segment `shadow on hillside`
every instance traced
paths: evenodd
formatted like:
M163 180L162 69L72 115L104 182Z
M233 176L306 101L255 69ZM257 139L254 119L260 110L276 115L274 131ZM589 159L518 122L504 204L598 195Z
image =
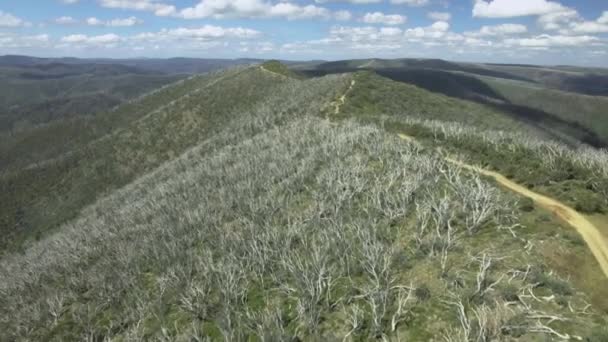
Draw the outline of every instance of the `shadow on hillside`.
M410 70L386 69L376 70L377 74L395 81L413 84L417 86L433 92L441 93L447 96L470 100L487 99L485 100L504 102L507 100L486 84L478 79L473 77L444 71L424 69Z
M314 69L332 72L336 70L344 70L348 69L352 70L356 67L351 63L356 62L367 64L362 62L373 63L373 67L366 68L376 71L384 71L388 72L401 71L420 71L424 70L431 71L454 71L465 72L485 76L497 77L499 78L523 81L535 83L534 80L524 77L501 71L478 67L474 65L455 63L439 59L418 59L404 58L406 59L382 60L384 59L362 60L350 60L329 62L323 63L315 67ZM357 70L361 70L359 67Z
M550 136L566 143L573 143L563 136L568 136L591 146L599 148L608 147L608 142L590 130L575 122L564 120L544 111L511 103L478 78L446 71L426 69L390 68L371 70L379 75L397 82L412 84L432 92L439 93L452 97L475 102L486 105L506 114L513 118L533 126ZM336 73L354 72L363 70L356 68L338 68L331 70L307 70L302 73L313 77Z
M572 77L565 78L562 82L562 86L564 90L595 96L608 96L608 76L602 75L587 74L587 75Z
M564 140L564 135L574 138L579 141L588 145L598 148L604 148L608 147L608 143L594 132L575 122L564 120L544 111L524 106L507 103L498 103L486 101L480 99L476 101L485 104L498 110L518 120L523 121L537 128L558 140Z

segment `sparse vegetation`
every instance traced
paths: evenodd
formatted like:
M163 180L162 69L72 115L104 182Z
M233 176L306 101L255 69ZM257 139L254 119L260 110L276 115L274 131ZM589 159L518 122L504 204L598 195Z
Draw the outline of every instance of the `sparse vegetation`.
M490 187L485 182L461 173L440 159L379 130L348 123L335 126L311 116L271 128L272 116L232 125L218 133L215 142L198 146L174 161L86 209L79 218L19 254L2 258L0 281L3 339L165 338L170 339L206 338L236 340L256 337L297 337L301 339L384 338L395 336L414 339L440 331L454 337L453 329L463 336L495 336L515 313L524 316L520 334L529 334L559 328L535 316L568 315L568 321L580 319L564 310L549 314L533 300L525 300L509 309L494 301L495 289L508 281L526 294L537 286L509 270L519 255L518 241L500 227L513 219L510 204L502 203L499 193L484 205L508 210L470 231L470 222L479 222L477 216L465 208L470 187ZM456 316L445 310L440 324L433 322L434 330L412 331L407 327L433 319L429 310L438 309L459 302ZM490 254L474 252L486 243L476 237L485 231L508 242ZM458 321L497 328L467 331ZM433 286L419 287L421 274L432 274ZM242 130L252 124L262 130L250 139ZM423 258L415 262L418 247L429 246ZM422 207L414 205L414 197L426 198ZM531 254L527 262L536 263Z
M408 133L434 141L453 153L464 154L472 163L487 166L498 171L522 184L558 198L579 211L586 213L605 212L608 208L608 155L606 151L582 146L574 148L552 141L539 139L527 134L517 133L510 131L480 130L454 122L426 121L407 119Z
M80 145L23 167L19 158L13 159L13 168L0 176L3 244L0 259L0 340L90 341L172 340L223 341L340 340L476 341L576 339L601 340L608 317L607 290L597 280L597 268L580 237L565 233L549 213L507 192L479 175L444 160L445 152L497 169L528 186L596 212L607 209L608 163L604 152L587 148L574 149L527 134L535 131L484 106L440 96L365 72L303 79L273 75L286 68L273 62L266 71L257 65L194 77L119 107L113 112L132 115ZM416 143L400 140L393 132L404 132L418 138ZM346 97L338 116L334 114L333 100Z

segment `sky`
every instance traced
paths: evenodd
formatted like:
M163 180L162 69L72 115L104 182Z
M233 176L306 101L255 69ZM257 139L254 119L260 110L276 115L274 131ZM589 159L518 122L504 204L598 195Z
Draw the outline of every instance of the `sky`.
M18 54L45 57L107 57L120 58L151 57L250 58L301 60L331 60L361 58L439 58L458 61L541 64L553 65L562 64L608 67L608 0L286 0L0 0L0 54Z

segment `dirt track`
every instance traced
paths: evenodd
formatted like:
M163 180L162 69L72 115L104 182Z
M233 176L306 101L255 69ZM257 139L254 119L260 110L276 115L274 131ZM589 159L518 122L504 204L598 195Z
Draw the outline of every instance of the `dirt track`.
M494 178L498 183L512 191L531 199L539 206L550 211L555 215L577 230L577 232L581 235L597 261L605 276L608 277L608 242L595 225L581 214L572 208L550 197L536 193L508 179L501 174L470 165L446 156L445 160L466 169ZM403 134L399 134L399 138L415 143L414 138Z
M335 103L334 115L335 113L336 115L340 113L341 106L345 104L347 94L351 91L356 83L356 81L354 80L352 80L350 85L349 87L341 97Z
M577 230L577 232L581 235L597 261L605 276L608 278L608 243L596 226L581 214L572 208L550 197L536 193L508 179L501 174L470 165L446 156L445 160L460 167L477 172L486 176L492 177L500 184L508 189L533 200L539 206L548 210ZM350 86L346 91L335 103L334 114L339 114L342 106L345 103L347 94L351 91L356 82L352 80ZM414 138L404 134L397 134L400 138L411 143L417 143ZM272 71L268 70L261 66L262 70L272 73Z

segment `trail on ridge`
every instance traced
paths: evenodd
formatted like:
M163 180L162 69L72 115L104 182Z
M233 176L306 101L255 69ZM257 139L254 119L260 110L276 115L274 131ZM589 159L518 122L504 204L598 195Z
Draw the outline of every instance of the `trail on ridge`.
M493 178L504 187L514 192L531 199L539 206L548 210L556 216L570 225L581 235L597 261L605 276L608 278L608 243L597 227L581 214L574 209L557 200L541 194L532 191L510 180L500 173L483 169L445 156L446 161L464 168ZM346 97L356 84L356 80L351 80L350 86L340 98L335 103L334 114L339 114L342 106L346 103ZM400 138L409 142L417 144L416 140L412 137L404 134L397 134ZM262 70L275 74L275 73L261 66Z
M353 88L356 83L356 82L353 78L349 87L341 97L335 103L334 114L339 114L342 106L344 105L346 101L346 97L348 94Z
M539 206L550 211L556 216L570 225L581 235L597 261L605 276L608 277L608 243L597 227L581 214L574 209L557 200L541 194L532 191L525 187L510 180L500 173L483 169L445 156L446 161L464 168L493 178L504 187L514 192L529 198L533 200ZM404 140L415 143L415 139L404 134L399 134L399 137Z
M288 77L284 75L268 69L263 65L260 65L260 69L263 71L275 75L273 76Z

